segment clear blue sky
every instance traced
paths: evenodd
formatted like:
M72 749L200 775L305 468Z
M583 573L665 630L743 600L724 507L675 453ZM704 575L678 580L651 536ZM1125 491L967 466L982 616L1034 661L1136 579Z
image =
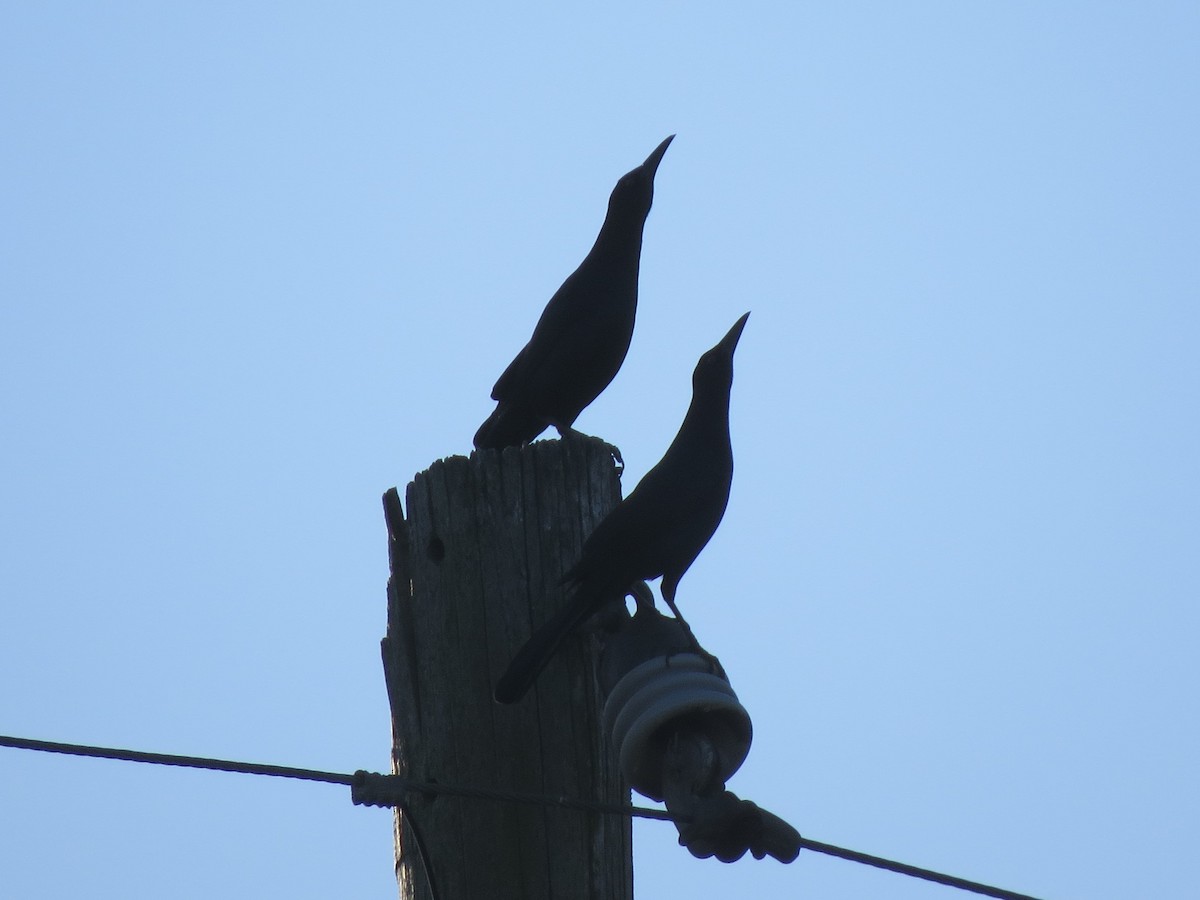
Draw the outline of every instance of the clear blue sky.
M805 835L1055 899L1190 896L1200 830L1197 721L1200 479L1200 180L1200 8L1194 3L539 4L75 3L7 4L0 34L0 733L340 770L387 768L389 725L377 644L384 630L386 559L379 495L442 456L468 451L494 379L528 335L545 301L591 245L613 182L672 132L646 231L637 331L623 372L577 425L622 447L630 486L659 458L683 416L695 358L749 308L733 392L734 491L722 528L683 582L678 599L701 637L725 662L755 724L755 746L730 788L791 820ZM0 893L7 897L393 897L389 813L354 808L341 788L0 751ZM957 892L809 854L794 863L696 861L677 846L670 825L636 826L637 896L951 898Z

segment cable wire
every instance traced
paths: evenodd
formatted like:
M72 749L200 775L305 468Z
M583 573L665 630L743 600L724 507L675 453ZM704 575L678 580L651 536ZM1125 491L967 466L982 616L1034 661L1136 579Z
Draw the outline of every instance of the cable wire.
M0 736L0 746L70 755L119 760L169 766L196 768L247 774L289 778L319 782L352 785L354 779L353 775L274 765L267 765L210 758L186 756L45 741L5 736Z
M825 854L956 888L1001 900L1038 900L1032 896L1018 893L926 869L801 837L800 842L802 847Z
M37 740L0 735L0 746L61 754L286 778L351 786L355 793L355 802L367 805L396 805L412 820L401 795L414 792L554 806L604 814L624 815L659 820L676 821L669 812L623 804L604 804L562 797L549 797L499 790L412 781L401 776L387 776L363 771L347 774L284 766L259 764L211 758L157 753ZM799 842L802 848L1001 900L1034 900L1038 898L802 837ZM430 874L420 835L414 830L420 856L428 878ZM359 797L360 791L367 794L366 800Z
M395 802L395 795L407 793L443 794L462 797L560 807L591 812L673 821L673 817L667 811L622 804L610 804L484 788L415 781L396 775L383 776L373 773L346 774L286 766L251 763L212 758L157 753L28 739L0 735L0 746L69 755L277 777L353 786L365 776L383 780L400 789L389 791L392 796L388 806Z

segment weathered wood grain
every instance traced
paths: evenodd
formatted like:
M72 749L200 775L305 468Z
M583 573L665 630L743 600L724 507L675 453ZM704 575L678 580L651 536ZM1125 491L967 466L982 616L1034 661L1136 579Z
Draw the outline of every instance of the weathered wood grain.
M388 627L382 650L393 724L393 772L418 780L616 803L630 800L607 742L598 730L600 700L594 679L591 640L575 637L546 669L533 691L520 703L503 707L491 700L494 682L523 641L563 600L558 579L577 559L584 538L620 499L620 481L608 446L596 438L573 438L443 459L415 477L406 492L407 517L394 490L384 496L389 542ZM630 819L563 809L441 795L411 798L407 808L426 842L441 898L564 898L627 900L632 896ZM430 896L405 813L396 811L397 876L403 900L424 900Z

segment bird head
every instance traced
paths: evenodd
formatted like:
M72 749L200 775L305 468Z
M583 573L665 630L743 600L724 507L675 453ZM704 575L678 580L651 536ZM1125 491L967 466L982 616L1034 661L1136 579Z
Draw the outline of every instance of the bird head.
M695 368L693 378L693 393L715 393L723 391L727 393L732 383L734 352L750 313L748 312L739 318L727 333L717 344L702 355Z
M675 135L671 135L659 144L643 163L620 178L612 192L609 203L609 214L639 216L644 220L652 205L655 174L663 156Z

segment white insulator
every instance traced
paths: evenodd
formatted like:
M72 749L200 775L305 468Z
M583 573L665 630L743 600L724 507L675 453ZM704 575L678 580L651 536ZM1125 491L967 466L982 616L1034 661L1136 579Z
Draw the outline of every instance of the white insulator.
M624 675L609 694L602 714L604 726L617 752L622 774L636 791L654 800L662 800L662 764L665 747L674 732L672 722L707 734L717 749L722 780L727 781L746 759L752 739L751 720L728 681L713 672L709 661L692 652L648 659Z

